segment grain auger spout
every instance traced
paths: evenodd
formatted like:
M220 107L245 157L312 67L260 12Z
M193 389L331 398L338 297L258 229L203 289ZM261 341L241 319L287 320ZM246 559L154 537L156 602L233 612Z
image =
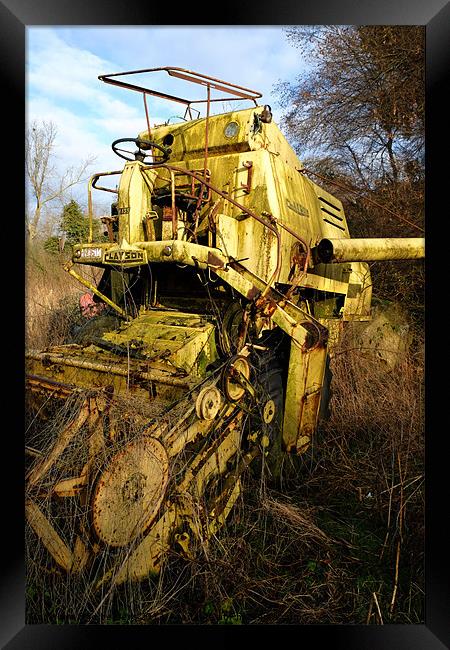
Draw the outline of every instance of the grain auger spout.
M269 105L258 105L260 93L182 68L166 67L135 72L166 74L206 91L206 98L189 100L121 80L133 72L102 76L100 80L144 95L143 131L114 141L113 150L125 162L121 171L95 173L88 185L89 216L92 224L93 190L114 193L110 215L102 218L105 234L94 241L92 225L87 240L73 247L72 261L65 269L90 290L92 302L104 311L88 319L70 343L26 352L30 428L27 441L30 463L27 488L27 516L34 537L29 549L35 565L43 559L62 573L82 575L88 591L109 581L117 584L159 572L171 547L188 556L202 543L206 543L223 525L240 495L242 475L258 456L275 478L287 454L300 455L309 449L327 402L330 352L343 322L371 319L371 277L367 261L382 259L411 259L423 256L423 240L351 240L342 202L297 171L301 163L272 118ZM150 126L145 97L152 95L186 106L183 120ZM214 101L249 101L249 108L213 114ZM87 265L102 273L96 286L82 274ZM206 115L200 118L197 108L204 104ZM104 185L112 175L115 187Z
M424 259L425 255L425 238L369 238L341 239L323 238L312 251L313 258L318 262L329 263L355 262L360 261L367 262L372 261L395 260Z

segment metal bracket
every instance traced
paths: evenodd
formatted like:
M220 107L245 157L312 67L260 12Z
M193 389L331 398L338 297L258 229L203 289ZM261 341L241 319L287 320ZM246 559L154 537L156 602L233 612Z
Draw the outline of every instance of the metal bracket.
M243 163L243 165L247 170L247 180L245 184L241 182L241 186L246 194L250 193L251 189L253 173L253 162L251 161L247 161Z

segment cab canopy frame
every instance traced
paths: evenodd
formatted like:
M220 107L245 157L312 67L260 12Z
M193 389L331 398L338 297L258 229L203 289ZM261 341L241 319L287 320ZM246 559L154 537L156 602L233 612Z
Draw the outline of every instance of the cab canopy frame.
M207 103L207 114L209 115L210 104L213 102L236 101L248 100L258 106L257 99L263 97L261 93L217 78L183 68L170 66L135 70L104 75L100 75L98 79L104 82L134 91L142 93L146 107L146 96L150 95L170 101L180 103L186 106L185 116L189 115L189 119L194 119L192 115L192 104ZM181 79L185 81L206 87L206 98L192 99L169 94L162 91L139 85L117 78L134 75L151 73L165 71L169 76ZM211 89L226 94L222 97L211 98ZM194 109L198 114L198 110Z

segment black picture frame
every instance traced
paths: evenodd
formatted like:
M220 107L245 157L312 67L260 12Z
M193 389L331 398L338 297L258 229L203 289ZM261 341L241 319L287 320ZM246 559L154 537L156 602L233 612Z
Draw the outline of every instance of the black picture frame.
M221 643L227 646L238 640L281 644L289 638L297 645L331 646L348 650L440 650L450 647L450 574L447 556L447 506L449 495L447 476L445 398L445 329L444 314L432 310L445 296L439 262L447 258L445 237L438 229L447 223L445 147L449 54L450 5L442 0L430 0L426 3L406 0L333 0L316 0L312 3L265 3L224 5L220 14L225 26L245 25L249 26L303 24L413 24L426 26L427 56L427 128L426 143L427 175L426 213L427 241L427 272L426 443L427 501L426 516L426 616L424 625L363 626L359 625L322 626L202 627L191 626L173 627L69 626L25 625L25 585L24 546L23 431L24 303L23 299L24 233L23 208L24 202L25 46L25 31L28 26L47 25L167 25L168 16L161 7L144 2L118 0L83 3L72 0L1 0L0 5L0 42L2 81L3 136L8 140L4 150L3 207L2 211L4 291L3 320L6 324L2 357L5 381L3 385L3 449L2 550L3 568L0 581L0 642L8 650L82 648L97 645L122 648L135 643L156 643L155 634L166 643L172 643L174 634L185 644ZM207 11L211 9L195 4L173 10L177 20L185 19L184 25L208 25L219 21ZM433 349L440 339L442 347L435 360ZM444 379L437 378L442 369Z

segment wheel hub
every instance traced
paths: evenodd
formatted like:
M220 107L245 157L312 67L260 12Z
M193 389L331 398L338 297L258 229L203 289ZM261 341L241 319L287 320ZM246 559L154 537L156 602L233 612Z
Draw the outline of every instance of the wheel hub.
M273 419L275 415L275 411L276 409L274 401L271 399L266 402L266 403L263 409L263 419L266 424L269 424Z
M196 411L198 418L206 420L214 420L222 405L222 397L217 387L211 386L209 387L205 387L200 393L196 401Z
M226 396L229 401L235 402L241 399L245 395L246 389L243 380L249 381L250 377L250 365L246 358L241 356L235 356L230 362L224 371L223 380L223 388Z
M155 517L164 497L169 475L167 454L163 446L156 438L143 437L125 444L123 449L115 454L97 481L92 500L93 524L97 536L108 545L116 547L124 546L146 530Z

